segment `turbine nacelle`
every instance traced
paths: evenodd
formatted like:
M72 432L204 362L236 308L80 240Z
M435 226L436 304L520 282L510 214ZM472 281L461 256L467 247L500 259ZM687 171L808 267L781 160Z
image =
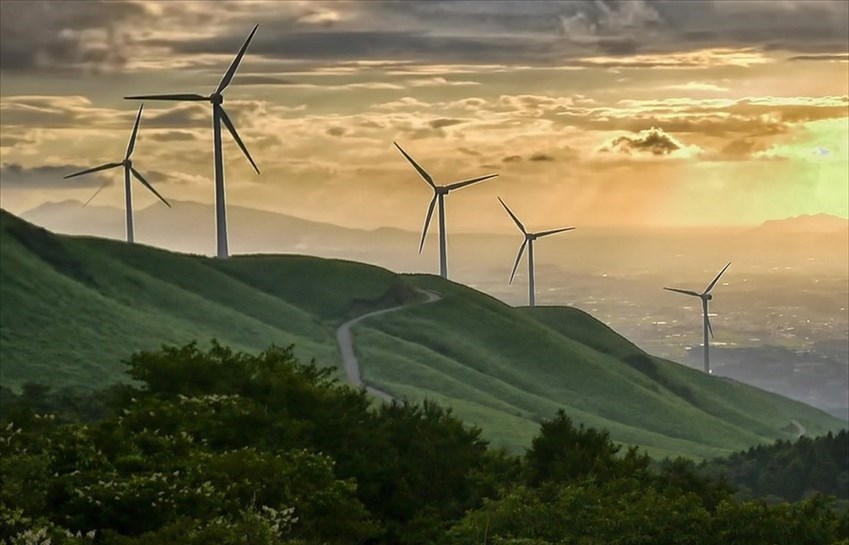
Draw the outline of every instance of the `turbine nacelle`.
M534 307L533 282L533 272L534 268L533 259L533 242L543 237L575 229L571 227L560 228L537 232L528 232L522 223L518 218L500 197L498 197L499 202L524 236L524 240L520 246L508 283L512 283L519 264L526 247L530 247L528 260L529 266L529 305Z
M224 100L224 98L223 94L219 93L212 93L208 98L209 101L214 105L219 105L223 104Z
M709 363L709 334L712 338L714 335L708 312L708 301L713 299L711 292L720 278L732 263L728 262L723 268L713 279L708 285L703 292L699 293L694 291L675 288L664 287L663 289L685 295L697 297L701 298L703 309L704 339L704 369L706 373L711 374Z

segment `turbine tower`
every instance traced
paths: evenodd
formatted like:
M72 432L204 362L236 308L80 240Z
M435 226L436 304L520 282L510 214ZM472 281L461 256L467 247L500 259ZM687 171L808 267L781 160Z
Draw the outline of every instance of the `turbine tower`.
M134 100L193 101L209 101L212 105L215 193L217 248L217 257L226 259L229 255L227 233L224 180L224 171L221 134L221 124L223 123L258 175L259 170L242 141L229 117L222 106L224 100L223 93L230 83L252 38L259 25L255 25L214 92L208 96L204 96L196 94L174 94L131 96L123 98Z
M397 148L425 181L433 190L434 194L429 204L421 239L419 253L422 251L435 205L438 203L440 276L447 279L447 254L444 201L445 196L450 192L470 185L496 177L499 174L492 174L465 180L442 186L436 185L432 177L403 150L398 144L394 143Z
M534 241L545 236L551 235L576 229L573 227L568 227L555 229L532 233L529 233L517 217L509 208L500 197L497 198L524 236L524 240L519 249L511 274L509 282L511 284L526 246L528 249L528 271L529 307L533 308L535 305L535 275L534 252Z
M713 298L710 293L715 286L719 279L732 262L728 262L725 266L708 285L702 293L698 293L693 291L664 287L663 289L691 296L699 297L702 303L703 315L704 354L704 372L711 374L709 360L709 343L708 332L712 338L713 333L709 318L708 309L708 302Z
M152 186L133 166L131 158L134 148L143 108L143 104L139 109L124 158L121 162L109 163L64 176L64 179L119 167L124 167L124 179L126 218L126 234L128 243L134 243L134 232L132 198L131 174L167 206L171 206ZM109 183L108 181L99 187L83 206L87 204Z

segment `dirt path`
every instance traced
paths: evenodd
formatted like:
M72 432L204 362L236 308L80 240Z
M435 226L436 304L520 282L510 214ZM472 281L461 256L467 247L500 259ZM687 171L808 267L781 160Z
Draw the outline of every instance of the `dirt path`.
M799 438L805 435L806 433L806 427L803 425L798 421L794 419L794 420L790 421L797 427L798 433L797 438Z
M406 308L412 305L404 305L371 312L348 321L339 326L337 330L337 340L342 358L344 368L348 382L357 387L364 386L369 393L386 401L390 401L394 398L388 393L368 385L362 381L359 363L354 351L351 328L359 322L371 317L396 311ZM419 290L428 297L425 301L415 304L423 304L432 303L441 299L440 295L431 291Z

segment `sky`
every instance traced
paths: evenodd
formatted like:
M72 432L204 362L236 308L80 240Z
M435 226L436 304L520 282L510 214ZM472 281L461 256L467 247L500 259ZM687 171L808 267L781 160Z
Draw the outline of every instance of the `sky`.
M712 226L750 224L804 214L826 213L849 218L849 2L804 0L741 1L609 0L564 1L214 1L4 1L0 2L0 206L17 214L51 200L87 200L102 183L109 183L93 202L120 207L124 201L120 170L63 181L62 175L123 157L139 104L121 97L136 94L212 92L255 23L258 30L225 97L225 107L262 172L257 176L225 131L227 203L353 227L420 229L431 193L392 144L395 140L442 184L496 172L499 177L452 193L447 199L449 227L461 231L509 231L515 229L495 198L501 196L532 230L561 226ZM211 111L207 103L147 102L133 163L167 199L213 203ZM136 207L155 205L156 198L135 184Z

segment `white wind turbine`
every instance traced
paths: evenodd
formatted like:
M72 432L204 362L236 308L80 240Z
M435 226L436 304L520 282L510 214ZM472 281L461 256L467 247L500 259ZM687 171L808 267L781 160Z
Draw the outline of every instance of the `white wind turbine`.
M410 163L429 186L433 189L434 195L430 202L425 221L420 244L419 253L422 251L435 205L438 203L439 241L440 277L447 278L447 247L445 223L444 197L450 192L470 185L496 177L499 174L492 174L461 181L442 186L436 185L432 177L405 152L398 144L394 143L396 147Z
M512 283L514 277L518 266L526 246L528 249L528 271L529 307L535 307L535 275L534 252L534 243L538 238L576 229L573 227L567 227L531 233L527 232L525 228L518 218L509 208L499 196L499 201L517 226L524 235L524 240L519 249L510 277L509 283Z
M129 96L124 99L176 101L209 101L212 105L213 125L214 164L216 219L217 249L217 257L226 259L229 255L227 233L224 181L224 172L221 133L221 124L223 123L256 172L259 174L259 170L239 136L232 122L222 106L224 100L223 93L231 81L251 40L259 26L257 24L250 33L214 92L208 96L204 96L196 94L176 94Z
M143 108L143 104L139 109L125 156L121 162L109 163L64 176L64 179L119 167L124 167L124 181L126 217L126 234L128 243L134 243L134 231L132 197L131 174L163 202L167 207L171 206L152 186L133 166L131 158L134 148ZM99 187L83 206L87 204L109 183L108 181Z
M712 298L711 291L715 286L719 279L732 262L728 262L725 266L708 285L702 293L698 293L693 291L664 287L663 289L691 296L699 297L702 301L703 315L704 354L704 372L710 374L709 355L709 341L708 332L712 338L713 333L709 318L708 309L708 303Z

